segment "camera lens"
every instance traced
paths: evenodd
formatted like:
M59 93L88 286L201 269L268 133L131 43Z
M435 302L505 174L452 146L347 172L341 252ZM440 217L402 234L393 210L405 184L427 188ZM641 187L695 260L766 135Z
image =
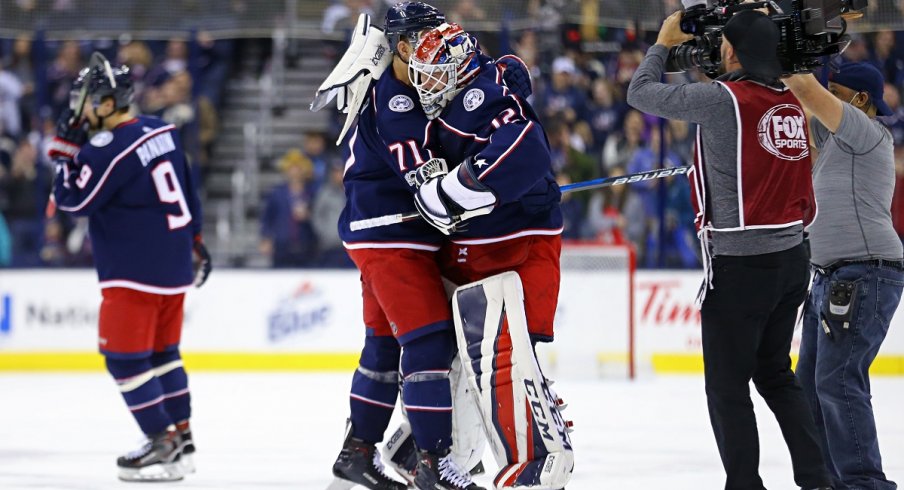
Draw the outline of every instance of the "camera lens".
M701 5L697 5L687 8L681 18L679 25L682 32L689 34L698 35L702 34L705 27L700 21L703 16L708 12L705 4Z

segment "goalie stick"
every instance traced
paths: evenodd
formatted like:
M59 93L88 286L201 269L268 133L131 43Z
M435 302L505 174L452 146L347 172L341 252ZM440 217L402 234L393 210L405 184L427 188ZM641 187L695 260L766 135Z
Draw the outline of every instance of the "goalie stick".
M560 186L561 193L567 193L612 186L627 184L679 175L686 175L691 166L677 166L662 169L658 169L619 176L595 179ZM353 221L349 224L352 232L406 222L420 218L420 214L416 212L400 213Z

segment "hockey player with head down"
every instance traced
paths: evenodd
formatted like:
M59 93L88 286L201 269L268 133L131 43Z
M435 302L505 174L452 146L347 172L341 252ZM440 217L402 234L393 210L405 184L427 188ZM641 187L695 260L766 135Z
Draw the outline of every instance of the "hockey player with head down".
M435 257L444 236L420 219L385 229L354 230L350 222L389 212L412 209L412 188L404 178L413 179L414 171L434 156L421 148L427 119L417 101L417 91L408 83L407 61L419 34L445 22L441 12L421 2L405 2L392 7L386 15L385 33L360 20L347 55L356 60L343 59L322 87L328 93L336 88L346 100L351 119L357 113L357 123L348 140L350 152L345 167L344 180L347 202L339 221L339 233L349 254L360 270L366 331L365 344L351 385L348 433L332 471L337 478L331 489L345 489L357 484L370 489L401 490L407 486L385 475L376 444L382 441L396 403L400 380L402 400L419 453L414 486L426 489L483 490L471 481L469 473L454 463L450 448L452 444L452 400L449 373L456 350L450 307ZM321 108L326 102L316 99L311 108Z
M148 441L141 448L117 459L120 479L130 481L178 480L195 469L190 461L194 446L189 427L191 409L188 385L179 350L185 291L204 283L210 271L210 257L201 241L201 208L176 128L154 117L131 115L132 83L127 66L113 68L105 59L82 71L75 85L71 107L62 114L49 153L58 167L52 196L58 210L89 219L89 230L103 298L99 316L99 347L128 407ZM193 252L199 258L197 271L193 265Z
M418 169L415 204L423 219L449 237L440 254L442 273L460 286L453 296L454 318L461 360L480 409L490 444L502 468L493 481L497 488L560 489L568 482L573 468L573 456L567 424L558 412L562 401L550 390L536 360L533 344L553 340L553 325L559 286L559 260L563 220L559 207L560 193L552 171L547 139L531 106L507 87L504 60L495 61L481 54L474 39L455 24L443 24L422 37L409 61L409 75L430 121L424 146L441 152L451 169L436 164Z

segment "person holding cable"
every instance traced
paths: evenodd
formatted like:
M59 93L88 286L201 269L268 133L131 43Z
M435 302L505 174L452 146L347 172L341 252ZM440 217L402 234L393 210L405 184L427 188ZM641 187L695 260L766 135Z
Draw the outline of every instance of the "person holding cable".
M670 48L691 38L680 30L681 11L665 19L656 44L649 49L628 88L628 101L633 107L662 117L698 123L695 163L689 175L698 233L704 258L705 279L697 302L701 306L703 355L707 399L711 422L727 478L725 489L765 489L758 471L759 449L757 425L749 390L750 379L775 415L791 454L795 483L804 489L828 489L832 483L819 446L818 433L801 386L791 368L790 349L798 309L807 295L809 261L804 240L804 228L814 219L816 208L810 172L810 157L804 112L795 96L778 82L782 69L776 53L780 35L777 27L764 13L748 9L734 14L724 27L720 50L723 75L713 83L668 84L660 83Z
M809 230L814 276L812 289L804 310L803 332L797 371L815 417L835 488L863 488L891 490L898 487L883 474L876 426L871 404L869 369L887 334L890 322L899 304L904 286L904 249L892 225L890 210L895 184L895 167L892 133L875 117L893 114L883 100L884 82L881 72L869 63L846 63L830 76L827 90L810 74L793 76L782 80L811 115L811 142L820 153L813 168L814 191L821 211Z

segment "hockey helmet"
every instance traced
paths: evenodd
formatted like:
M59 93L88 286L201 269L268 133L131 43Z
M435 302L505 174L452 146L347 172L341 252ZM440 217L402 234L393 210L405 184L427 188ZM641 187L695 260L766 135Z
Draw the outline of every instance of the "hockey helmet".
M385 17L384 31L389 41L391 51L396 53L398 43L405 36L413 46L417 42L419 32L436 27L445 22L445 15L436 8L423 2L402 2L395 5L388 10Z
M85 68L81 70L78 77L73 84L70 94L70 108L76 111L80 91L87 83L87 95L95 106L99 105L105 97L112 97L117 110L127 108L131 105L134 93L133 83L128 66L110 67L106 64Z
M448 24L444 23L425 34L417 45L408 63L410 81L417 90L422 105L429 119L437 117L447 103L454 99L461 90L474 79L480 69L480 63L476 41L457 24L453 23Z

